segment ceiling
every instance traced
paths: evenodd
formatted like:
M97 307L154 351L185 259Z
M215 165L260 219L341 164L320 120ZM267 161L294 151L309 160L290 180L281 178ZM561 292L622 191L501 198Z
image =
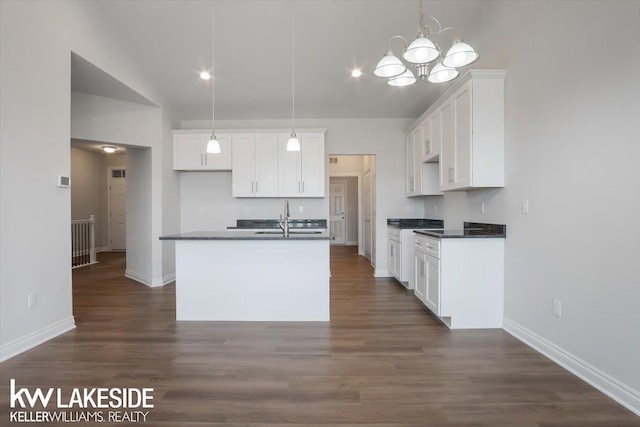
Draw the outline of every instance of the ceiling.
M394 35L402 35L410 41L415 37L418 19L418 0L302 0L294 1L272 0L203 0L199 1L143 0L131 1L109 0L94 3L104 20L128 42L151 82L160 92L176 120L201 120L211 118L211 83L198 78L199 71L211 68L212 48L212 5L215 6L215 103L217 119L275 119L291 117L292 40L291 23L295 21L295 98L296 118L371 118L418 117L449 85L436 85L423 81L406 88L391 88L383 80L372 75L373 68L384 52L388 39ZM454 32L445 33L441 44L447 50L455 34L465 37L464 27L477 17L483 2L450 0L438 1L425 0L425 14L437 17L443 25L455 27ZM124 95L129 101L150 103L140 95L118 88L104 76L102 84L92 84L90 65L80 58L75 69L73 86L79 90L119 99ZM361 67L364 76L356 80L349 75L352 67ZM396 52L402 47L394 44ZM97 85L104 90L91 89Z

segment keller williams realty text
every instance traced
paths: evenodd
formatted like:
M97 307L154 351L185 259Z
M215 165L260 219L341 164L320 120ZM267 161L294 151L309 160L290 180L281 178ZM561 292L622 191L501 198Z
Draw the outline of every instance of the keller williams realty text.
M153 399L153 388L72 388L69 392L65 392L60 388L38 388L17 387L15 379L10 379L10 407L17 410L10 413L10 422L119 422L145 422L149 411L141 410L154 408ZM57 409L71 409L71 411L46 411L53 406ZM109 411L98 411L105 408Z

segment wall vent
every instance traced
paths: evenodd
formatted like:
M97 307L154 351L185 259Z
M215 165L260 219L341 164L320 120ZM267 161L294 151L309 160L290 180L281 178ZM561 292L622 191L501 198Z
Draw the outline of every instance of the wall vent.
M330 157L329 159L329 163L332 164L338 164L338 157Z

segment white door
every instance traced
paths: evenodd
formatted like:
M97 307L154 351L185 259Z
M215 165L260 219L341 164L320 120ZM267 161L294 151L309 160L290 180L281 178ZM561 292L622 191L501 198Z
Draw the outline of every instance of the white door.
M270 134L255 134L254 162L255 168L254 174L255 178L255 196L260 197L278 197L278 176L277 172L278 160L278 135L274 133Z
M331 244L346 244L346 181L332 181L330 184L330 228Z
M126 226L126 172L124 168L119 169L110 169L109 178L109 245L112 250L126 250L126 236L125 232Z
M363 193L364 239L364 255L369 261L373 261L373 249L372 245L373 241L373 214L372 205L373 203L371 170L367 170L364 175Z
M436 258L427 255L424 259L426 268L425 281L426 285L425 289L423 302L434 314L441 315L440 294L440 261Z

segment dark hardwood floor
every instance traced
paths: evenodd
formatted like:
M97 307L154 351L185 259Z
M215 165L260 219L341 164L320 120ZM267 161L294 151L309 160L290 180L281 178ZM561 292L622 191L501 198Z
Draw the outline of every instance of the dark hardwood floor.
M33 387L154 387L154 404L144 425L185 426L222 425L294 425L463 426L573 426L640 426L640 418L501 330L451 331L437 322L410 292L391 279L373 279L371 266L350 247L333 247L331 262L331 323L181 322L174 321L175 285L152 289L123 277L124 254L100 253L99 264L73 271L73 301L77 329L0 364L0 425L8 425L9 379L14 377L19 385Z

